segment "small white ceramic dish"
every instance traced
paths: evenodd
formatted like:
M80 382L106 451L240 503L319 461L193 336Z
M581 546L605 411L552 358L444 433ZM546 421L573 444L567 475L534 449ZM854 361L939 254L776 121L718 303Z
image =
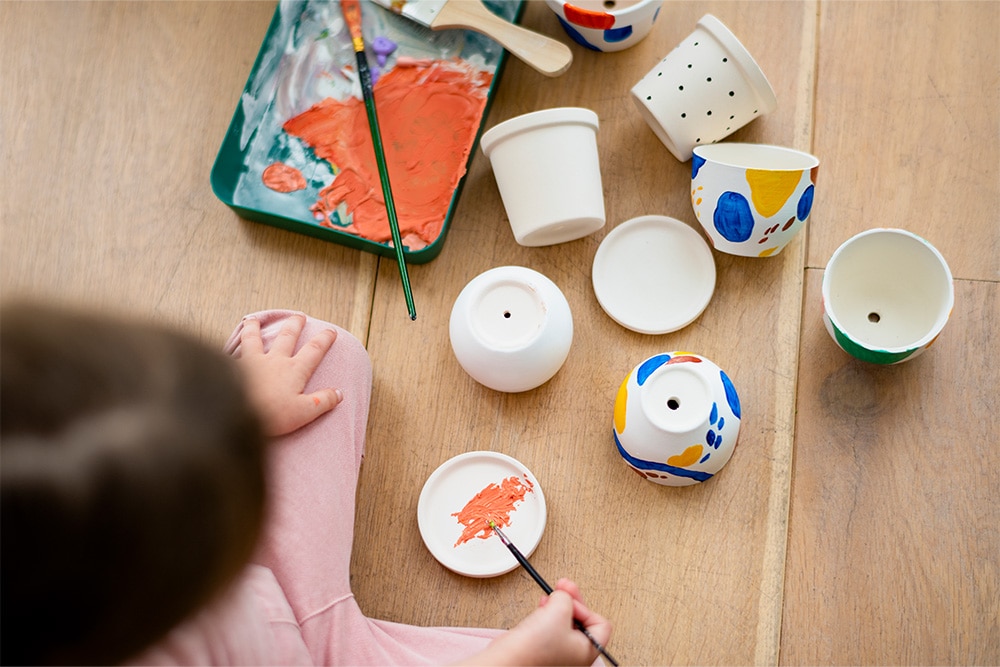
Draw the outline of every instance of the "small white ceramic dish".
M713 294L716 280L716 269L711 249L697 231L680 221L666 216L648 215L626 221L611 231L602 242L595 255L592 272L594 291L599 304L611 318L626 328L644 334L664 334L680 329L694 321L706 308Z
M444 566L461 575L480 578L498 576L513 570L519 565L507 548L487 529L478 536L456 546L466 527L455 518L472 498L492 484L501 485L504 480L513 477L532 490L524 494L524 500L515 503L508 525L503 527L503 531L525 556L530 556L540 543L547 519L546 502L541 488L534 476L522 463L507 455L488 451L475 451L459 455L445 462L430 475L419 496L417 511L418 526L424 542L431 554Z

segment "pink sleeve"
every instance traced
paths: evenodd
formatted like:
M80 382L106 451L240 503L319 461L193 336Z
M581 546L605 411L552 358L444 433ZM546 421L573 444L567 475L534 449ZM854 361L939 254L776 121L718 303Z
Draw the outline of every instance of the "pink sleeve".
M312 660L291 609L272 572L258 566L248 566L239 579L220 597L169 633L165 638L129 663L137 665L312 665Z
M346 330L309 317L299 345L324 328L336 329L338 337L308 385L306 391L327 387L341 388L345 398L334 410L295 432L272 442L269 452L269 502L267 523L255 561L271 570L286 595L312 657L317 664L440 664L457 660L480 651L499 631L455 628L427 628L367 619L355 602L350 589L350 564L354 529L355 497L364 448L372 380L372 367L364 346ZM292 311L267 311L248 316L259 320L266 351ZM241 324L229 339L225 351L238 356Z

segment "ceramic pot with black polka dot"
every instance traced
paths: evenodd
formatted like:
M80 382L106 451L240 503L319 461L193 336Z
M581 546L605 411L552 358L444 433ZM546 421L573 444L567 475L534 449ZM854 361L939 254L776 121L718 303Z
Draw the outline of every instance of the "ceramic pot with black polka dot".
M678 351L653 355L635 366L619 386L614 407L613 434L615 447L625 463L646 480L665 486L688 486L709 480L729 462L736 448L742 413L738 394L728 375L716 364L701 355Z
M695 147L719 141L755 119L775 109L777 105L775 94L765 75L752 56L730 30L717 17L707 14L699 20L694 31L651 70L631 90L631 96L646 122L671 153L682 162L689 160Z

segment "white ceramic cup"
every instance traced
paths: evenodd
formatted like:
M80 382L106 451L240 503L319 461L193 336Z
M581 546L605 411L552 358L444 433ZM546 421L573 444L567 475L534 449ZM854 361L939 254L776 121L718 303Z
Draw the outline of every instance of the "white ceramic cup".
M954 302L953 278L947 263L939 251L924 239L906 230L877 228L865 231L849 239L834 252L825 269L822 286L825 327L838 346L856 358L878 364L893 364L914 358L925 351L936 339L949 319Z
M731 458L739 435L741 412L739 397L729 377L714 363L702 356L685 352L670 352L649 357L632 369L620 386L614 408L613 436L619 455L643 478L661 485L676 486L692 485L712 478Z
M578 108L553 108L522 115L498 124L485 133L480 142L483 152L490 160L501 197L516 241L523 246L544 246L575 240L600 229L605 223L605 210L596 135L599 123L597 114L590 110Z
M541 273L525 267L505 266L495 268L480 274L465 286L454 303L449 324L450 339L456 358L465 371L477 381L494 390L513 393L530 390L543 384L556 374L567 358L573 337L573 321L569 304L558 286Z
M547 4L555 13L567 34L584 47L601 52L610 52L623 50L636 44L648 35L659 15L664 0L547 0Z
M714 16L707 14L699 20L694 31L641 79L631 90L632 98L650 128L675 157L683 162L691 158L695 146L717 142L758 117L775 109L777 104L774 92L765 75L751 55L727 27Z
M725 142L695 148L692 163L691 201L696 217L716 249L729 254L751 257L765 257L777 255L804 226L813 208L819 161L814 155L784 147L762 144Z

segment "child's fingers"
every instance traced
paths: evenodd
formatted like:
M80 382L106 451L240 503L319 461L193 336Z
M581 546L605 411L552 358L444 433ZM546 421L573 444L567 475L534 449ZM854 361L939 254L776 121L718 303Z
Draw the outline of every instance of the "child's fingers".
M307 377L311 377L313 373L334 343L337 337L337 332L331 329L327 329L318 333L309 340L299 351L295 357L302 362L302 370L307 372Z
M572 580L565 578L560 578L557 582L555 588L557 590L562 590L568 594L575 600L582 602L583 601L582 594L577 584Z
M304 396L314 406L314 417L324 413L332 409L343 400L343 394L340 389L326 388Z
M284 408L274 414L269 427L269 434L273 436L280 436L294 431L310 423L339 404L343 398L342 392L338 389L329 388L306 394L300 394L292 401L286 404Z
M263 353L263 343L260 331L260 322L255 318L247 318L243 320L240 336L240 343L242 354L259 354Z
M269 353L291 357L294 351L306 321L304 316L300 315L293 315L287 319L272 344Z

